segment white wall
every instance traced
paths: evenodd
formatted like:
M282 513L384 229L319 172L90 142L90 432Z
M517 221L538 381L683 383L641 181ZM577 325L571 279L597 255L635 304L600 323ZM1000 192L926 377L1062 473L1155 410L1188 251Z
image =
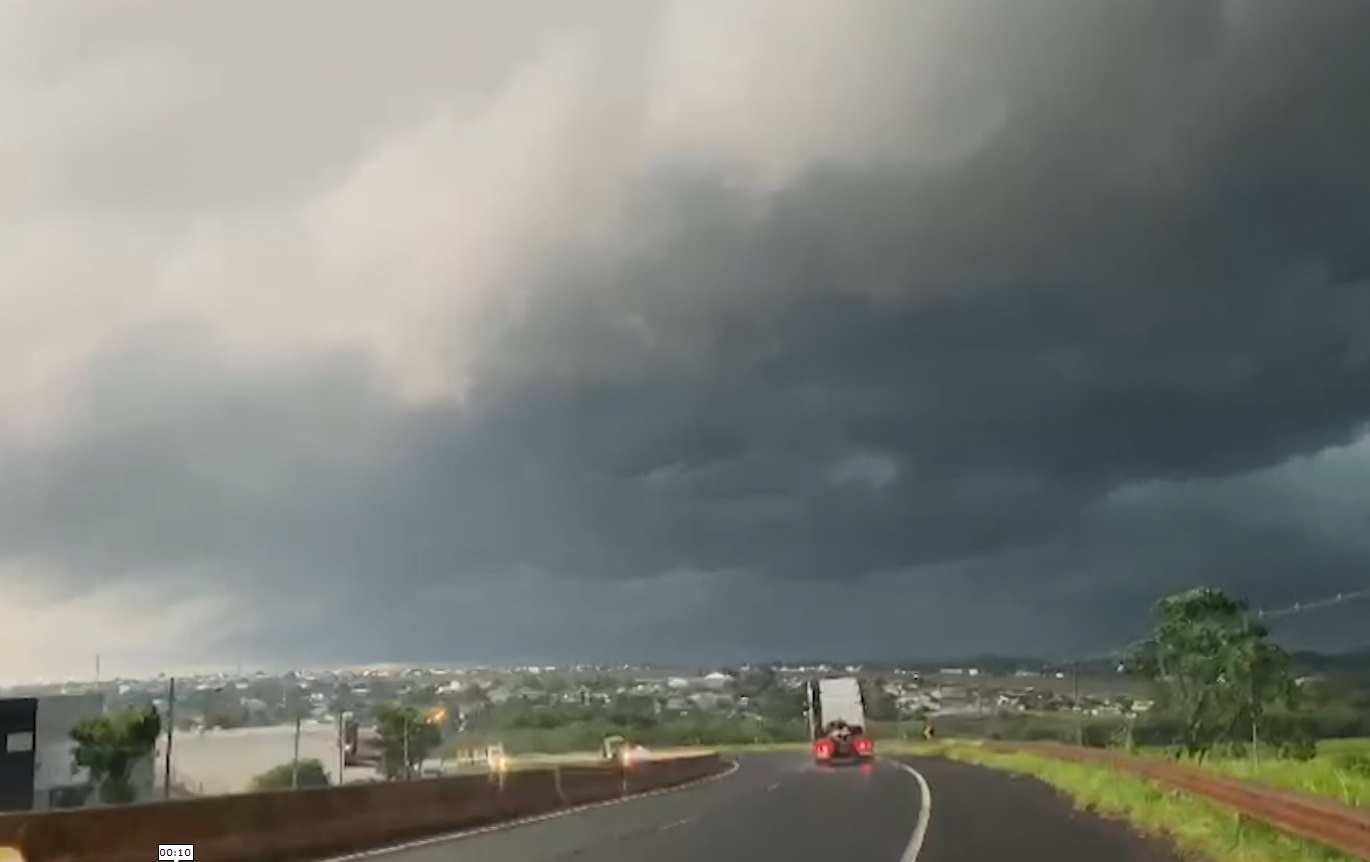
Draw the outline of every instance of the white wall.
M35 737L35 810L43 810L49 807L49 793L54 789L81 785L86 782L85 770L75 770L73 757L75 746L69 734L80 720L101 715L104 707L104 696L98 692L89 694L58 695L39 698L36 717L37 731Z

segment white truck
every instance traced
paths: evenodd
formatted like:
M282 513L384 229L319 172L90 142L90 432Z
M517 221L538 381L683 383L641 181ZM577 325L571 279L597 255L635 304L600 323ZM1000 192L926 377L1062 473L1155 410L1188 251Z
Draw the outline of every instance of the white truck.
M874 742L867 734L863 699L858 681L855 677L817 678L810 682L808 702L810 727L813 740L813 753L817 764L869 761L874 755Z

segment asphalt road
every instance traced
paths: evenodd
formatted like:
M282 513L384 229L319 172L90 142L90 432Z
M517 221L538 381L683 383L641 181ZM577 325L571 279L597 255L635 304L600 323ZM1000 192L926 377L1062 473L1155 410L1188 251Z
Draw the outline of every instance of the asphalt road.
M943 760L910 761L930 787L931 800L921 841L916 838L924 796L916 776L891 759L873 765L820 769L799 753L743 756L734 774L701 785L498 830L435 841L367 857L383 862L732 862L778 859L796 862L1054 862L1180 862L1168 849L1134 835L1125 825L1078 812L1046 786L1031 780Z

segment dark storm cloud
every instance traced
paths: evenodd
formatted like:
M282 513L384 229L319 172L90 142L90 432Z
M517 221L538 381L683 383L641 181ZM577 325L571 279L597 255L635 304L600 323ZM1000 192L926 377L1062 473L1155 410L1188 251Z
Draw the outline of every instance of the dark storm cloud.
M1104 13L1097 4L1065 4L1020 35L1030 43L999 64L1010 122L956 170L923 176L890 168L821 170L775 197L757 221L712 194L671 245L620 264L595 290L547 293L491 372L515 367L514 400L486 417L502 439L524 439L529 450L600 464L607 473L679 469L678 489L703 460L725 468L760 450L769 454L775 494L802 496L801 512L750 524L719 499L630 515L649 555L685 546L698 566L762 566L782 575L848 576L873 569L931 562L1017 544L1045 535L1079 505L1120 484L1160 477L1218 476L1252 470L1359 436L1370 404L1370 289L1347 275L1364 252L1367 172L1370 131L1354 95L1370 71L1350 37L1365 14L1347 5L1298 18L1232 9L1244 32L1224 34L1217 6L1176 3ZM880 453L901 467L896 481L879 489L831 488L819 476L834 459L862 450ZM1306 93L1264 71L1273 52L1296 68L1335 66L1336 78L1309 70ZM554 371L577 380L550 397L518 382L551 379ZM641 571L630 542L619 558Z
M1364 541L1329 536L1288 506L1255 518L1250 500L1278 498L1278 483L1204 502L1191 481L1250 473L1360 437L1370 412L1370 90L1370 7L1363 3L1083 2L965 3L957 14L963 99L994 108L1000 122L959 160L914 166L897 159L812 166L788 186L760 198L711 165L657 165L626 202L633 230L615 250L564 249L530 264L508 288L527 298L520 322L483 335L465 402L449 408L409 408L389 397L357 356L243 375L225 371L198 338L154 336L101 364L65 437L5 457L0 540L14 557L53 559L80 584L123 572L188 570L282 597L299 629L270 640L335 643L328 615L365 615L372 627L351 646L434 658L445 648L525 655L623 650L649 641L682 643L711 624L718 644L800 646L803 623L823 613L822 585L776 582L844 580L885 572L884 591L917 603L924 635L906 636L893 609L838 622L828 648L928 649L934 637L944 652L1087 642L1139 621L1157 592L1208 579L1279 599L1297 570L1300 594L1356 579L1370 553ZM1159 511L1109 493L1150 480L1168 480ZM981 628L959 624L992 595L1014 597ZM1049 626L1099 610L1099 631L1048 635ZM788 600L765 617L744 608ZM576 622L609 607L591 632ZM891 139L916 132L891 121ZM941 628L928 605L942 596Z

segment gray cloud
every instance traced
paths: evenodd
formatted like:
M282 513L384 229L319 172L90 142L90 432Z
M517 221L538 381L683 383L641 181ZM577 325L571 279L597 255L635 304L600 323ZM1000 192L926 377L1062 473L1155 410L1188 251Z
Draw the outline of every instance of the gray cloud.
M162 266L129 262L115 325L87 341L46 421L0 435L0 546L11 561L39 561L65 596L117 579L157 578L255 605L253 632L222 632L221 651L314 657L687 656L832 649L846 654L1086 649L1140 624L1157 594L1207 579L1273 602L1345 587L1362 577L1368 498L1326 466L1364 473L1370 394L1370 113L1359 106L1370 66L1355 38L1370 22L1363 3L869 3L693 18L686 6L643 4L621 19L611 3L493 15L450 4L404 6L389 30L340 7L267 25L250 9L138 13L121 64L136 78L172 45L212 50L212 61L172 88L189 112L124 126L110 143L62 137L72 153L29 175L20 226L90 220L129 200ZM295 214L304 199L306 219L267 240L240 225ZM224 167L184 175L150 140ZM191 242L174 224L203 213L219 231ZM360 69L349 92L325 69L361 53ZM51 50L32 60L29 75L58 68ZM49 36L94 23L39 21ZM850 613L832 614L832 590L851 595ZM587 66L582 48L614 49ZM134 286L153 271L161 291Z

